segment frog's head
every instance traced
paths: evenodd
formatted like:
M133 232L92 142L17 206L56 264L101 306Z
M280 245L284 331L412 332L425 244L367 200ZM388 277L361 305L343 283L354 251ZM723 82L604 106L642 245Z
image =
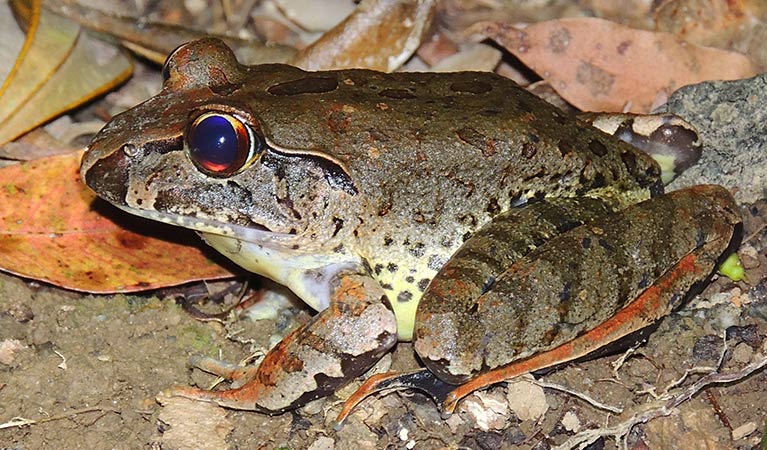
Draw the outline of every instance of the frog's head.
M226 236L268 247L284 249L330 245L349 220L340 214L348 212L356 197L356 189L343 164L322 152L282 148L270 139L268 131L241 90L249 70L240 65L230 50L220 40L206 39L182 46L169 57L164 69L165 82L161 93L142 104L115 117L93 139L82 161L81 174L85 183L104 199L131 213L192 229L210 235Z

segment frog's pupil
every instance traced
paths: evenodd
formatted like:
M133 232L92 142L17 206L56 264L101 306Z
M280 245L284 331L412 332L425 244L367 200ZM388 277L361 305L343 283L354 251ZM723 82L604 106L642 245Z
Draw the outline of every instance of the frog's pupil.
M216 114L212 114L198 118L190 128L187 138L190 158L205 171L212 174L230 174L240 169L245 162L249 151L248 135L243 124L235 118Z

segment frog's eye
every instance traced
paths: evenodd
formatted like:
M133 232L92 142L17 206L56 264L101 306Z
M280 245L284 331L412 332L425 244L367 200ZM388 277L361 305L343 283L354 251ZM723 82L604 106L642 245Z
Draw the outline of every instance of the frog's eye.
M188 155L194 164L204 173L211 176L222 177L234 174L254 161L263 152L264 144L261 138L255 135L251 129L237 117L228 114L217 112L206 112L194 119L190 124L185 135Z

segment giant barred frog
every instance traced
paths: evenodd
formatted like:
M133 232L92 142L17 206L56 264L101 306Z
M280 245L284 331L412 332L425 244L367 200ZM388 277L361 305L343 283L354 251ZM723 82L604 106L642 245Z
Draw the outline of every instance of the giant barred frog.
M285 65L241 66L224 43L208 38L179 47L165 63L163 90L156 96L115 118L94 138L82 162L82 178L101 197L132 214L196 230L206 242L243 267L284 284L319 313L272 348L258 368L239 370L207 360L199 361L206 369L237 379L241 386L220 392L178 387L174 393L234 408L279 413L331 393L368 369L399 340L411 340L425 368L413 373L375 376L353 397L344 412L371 391L393 387L415 387L429 392L448 414L462 396L489 384L580 357L654 322L677 306L690 288L707 278L733 239L740 218L730 193L717 186L701 186L663 195L657 164L644 153L564 114L502 77L484 73L381 73L364 70L309 72Z

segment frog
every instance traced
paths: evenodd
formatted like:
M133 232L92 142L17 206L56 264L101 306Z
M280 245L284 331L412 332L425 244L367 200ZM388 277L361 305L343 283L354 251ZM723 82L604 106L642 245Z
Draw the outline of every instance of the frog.
M91 141L81 163L81 178L98 196L130 214L194 230L209 245L242 267L287 287L318 313L275 345L256 367L240 367L205 358L194 359L195 366L232 380L231 388L217 391L178 386L170 394L239 409L277 415L333 393L365 373L400 341L410 341L424 367L408 373L386 373L372 376L345 402L338 424L369 394L388 389L418 389L435 398L444 416L452 413L461 397L493 384L585 356L657 322L708 281L722 256L736 248L742 220L728 189L707 184L664 194L658 165L649 155L553 107L506 78L492 73L384 73L360 69L309 72L284 64L241 65L226 44L211 38L183 44L165 60L161 93L111 119Z

